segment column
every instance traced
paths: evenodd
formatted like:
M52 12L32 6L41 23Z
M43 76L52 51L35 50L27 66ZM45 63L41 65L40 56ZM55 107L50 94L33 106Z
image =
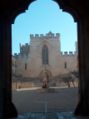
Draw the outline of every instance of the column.
M80 77L79 82L79 102L76 108L75 113L77 115L85 116L89 116L89 22L87 18L83 17L83 19L80 19L82 20L78 22L78 44L79 60L79 73Z
M12 103L12 95L11 91L12 93L11 85L12 81L11 80L11 73L12 69L11 62L12 61L11 58L12 60L11 56L12 58L11 53L11 26L10 22L3 20L3 22L0 22L0 115L2 119L8 117L12 117L17 116L17 112L13 104ZM7 116L5 117L2 116Z

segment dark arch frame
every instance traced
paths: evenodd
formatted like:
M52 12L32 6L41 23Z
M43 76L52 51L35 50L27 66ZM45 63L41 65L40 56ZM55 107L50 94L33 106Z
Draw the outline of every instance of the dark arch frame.
M12 98L11 89L11 25L14 21L15 17L25 11L32 2L36 0L12 0L14 1L8 0L1 0L0 3L0 43L0 58L1 56L0 63L0 85L0 118L10 117L14 117L17 116L15 107L14 106L12 103L12 101L11 96ZM79 83L79 100L75 113L77 115L89 116L89 62L88 64L89 58L89 45L88 47L89 41L89 1L77 0L53 0L58 3L63 10L69 13L73 16L74 20L77 21L78 27L78 48L79 72L79 78L80 76ZM80 4L81 2L81 6Z

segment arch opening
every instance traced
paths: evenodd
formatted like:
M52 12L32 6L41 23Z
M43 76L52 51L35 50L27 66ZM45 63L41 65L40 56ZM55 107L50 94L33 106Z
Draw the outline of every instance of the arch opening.
M41 17L40 20L36 14L34 13L37 13L35 9L34 11L30 11L31 12L27 15L25 15L25 17L29 15L31 16L33 12L37 19L33 18L31 22L28 26L27 21L22 27L23 31L19 32L20 31L19 26L18 34L19 37L17 38L15 37L15 39L21 39L23 40L20 46L20 52L14 55L13 60L15 63L15 65L13 65L14 70L14 77L15 79L11 79L17 82L13 83L18 90L22 89L24 86L25 84L26 88L34 85L30 83L29 84L29 86L25 83L30 81L28 80L33 81L34 79L34 84L40 82L37 82L37 78L39 81L39 77L37 77L37 70L40 77L40 72L41 72L45 69L48 73L46 74L52 74L50 77L52 81L50 84L51 85L56 85L59 83L58 87L60 88L60 84L61 80L60 81L57 79L63 79L65 84L67 84L68 87L70 87L69 83L68 82L66 83L67 79L72 79L76 77L75 73L79 72L78 71L77 63L77 59L76 59L78 54L77 49L73 48L73 52L70 51L73 46L72 43L71 39L72 38L76 35L75 39L77 40L76 27L76 23L75 26L73 26L75 31L73 32L76 32L72 34L69 26L67 26L67 22L69 22L70 26L73 25L73 24L69 21L71 21L69 18L63 21L68 21L63 23L63 27L65 25L66 28L63 29L63 28L61 25L55 25L56 22L53 21L51 16L47 18L47 16L44 17L48 19L50 18L49 23L50 23L49 25L47 24L43 26L44 22L45 24L45 20L41 25L40 22L43 14L40 13ZM62 39L66 39L64 38L68 39L68 44L64 42L63 45L62 44L62 40L61 40L61 44L60 42L60 35ZM23 23L24 20L21 21L24 17L24 14L20 19L20 21L17 25ZM45 32L51 29L52 31L53 32L49 32L45 35L43 35L43 33L47 33ZM27 35L26 37L23 35L25 31L26 29L28 32L28 33L25 33ZM29 32L30 32L30 44L26 42L29 42L29 38L27 38L29 35ZM40 60L40 53L41 54L41 63L42 61L44 62L40 64L39 62ZM38 10L39 6L36 6L37 3L35 1L34 3ZM64 29L65 29L65 36L61 35L64 31ZM13 51L15 48L16 50L18 45L14 47L13 46ZM13 32L15 33L16 32L13 25ZM50 28L50 24L52 24L55 26L51 27ZM36 62L38 62L39 67L35 67L37 66ZM41 67L42 65L42 64L47 65L44 67ZM61 49L64 50L64 53L62 53ZM16 34L14 34L13 36L13 40L15 35L16 37ZM31 6L33 10L33 5L34 4L31 4L32 6ZM24 41L25 40L23 39L28 39L28 41ZM38 28L40 25L41 27L39 30ZM45 31L45 27L46 25L47 29ZM31 32L29 29L29 28L33 30ZM24 45L22 45L22 43L27 43ZM69 50L69 43L71 47ZM41 46L43 45L43 49L39 46ZM66 17L69 14L65 14ZM64 19L63 15L62 17L61 15L62 19ZM57 20L61 22L60 24L63 22L59 20ZM31 52L34 55L30 55ZM77 81L76 86L77 87L78 83ZM29 109L27 105L26 109ZM19 110L23 112L23 110L19 109ZM36 34L39 32L40 35ZM47 44L48 46L45 45L45 48L44 45L45 44ZM65 66L65 61L66 63L66 69ZM44 10L42 13L43 13L46 11ZM58 14L59 10L57 13L57 17L58 15ZM29 23L31 19L30 17L29 21ZM14 40L13 41L13 45L14 43L15 45ZM66 50L69 52L68 54L66 51ZM35 80L33 76L35 75ZM14 99L15 97L17 95L14 95ZM73 36L71 38L69 36ZM54 73L54 77L52 77L53 75ZM61 32L59 35L60 30ZM42 69L39 71L40 68ZM41 1L39 0L38 0L39 2ZM46 5L48 4L46 3L45 3ZM65 47L65 48L63 47L64 45ZM56 21L56 16L55 19ZM33 20L33 25L32 23ZM56 28L58 27L59 29ZM54 48L55 50L52 49ZM56 59L56 64L55 62ZM53 70L52 68L53 65ZM75 91L76 93L76 88ZM76 98L75 101L76 103ZM17 106L18 107L19 103ZM56 108L55 106L54 109ZM29 9L30 10L30 6ZM38 27L37 26L38 23ZM18 52L17 50L16 52ZM51 60L51 64L50 62ZM49 67L48 65L49 63ZM59 75L58 73L59 71ZM30 77L31 75L32 77ZM55 82L54 80L55 78ZM49 10L50 12L50 9ZM62 28L62 31L61 30ZM34 34L36 35L33 35ZM55 58L56 57L58 58ZM35 74L34 73L35 71ZM36 100L35 101L36 103ZM45 103L45 100L44 101Z

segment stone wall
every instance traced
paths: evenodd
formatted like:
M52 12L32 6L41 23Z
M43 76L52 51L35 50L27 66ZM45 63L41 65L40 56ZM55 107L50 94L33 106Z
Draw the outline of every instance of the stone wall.
M16 63L17 67L16 68L16 72L17 74L22 76L25 77L31 77L36 78L34 77L39 77L41 72L46 69L48 71L53 75L50 75L54 77L59 75L62 74L69 73L71 71L77 70L78 66L77 68L77 55L76 50L74 53L72 52L67 53L67 52L62 53L61 51L60 44L60 34L58 33L54 34L51 32L50 32L45 35L41 34L42 35L34 34L36 35L31 34L30 37L30 45L27 44L23 45L20 46L20 52L17 59L16 58ZM49 55L48 54L49 64L47 65L43 65L42 62L42 49L45 44L48 48L48 53ZM23 49L24 46L24 51L22 52L21 48ZM29 55L24 55L27 54Z

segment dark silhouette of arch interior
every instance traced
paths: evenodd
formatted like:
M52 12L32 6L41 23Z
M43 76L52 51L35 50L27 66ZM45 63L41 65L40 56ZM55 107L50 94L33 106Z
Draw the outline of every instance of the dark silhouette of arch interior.
M23 12L27 9L31 2L35 1L33 0L0 0L0 119L3 119L7 117L13 117L17 116L17 112L12 102L11 82L11 39L11 26L15 19L17 15ZM75 115L88 116L89 116L89 2L88 0L82 1L84 0L53 0L59 4L61 9L71 14L76 22L77 22L78 38L78 48L79 72L79 101L77 106L74 112Z

